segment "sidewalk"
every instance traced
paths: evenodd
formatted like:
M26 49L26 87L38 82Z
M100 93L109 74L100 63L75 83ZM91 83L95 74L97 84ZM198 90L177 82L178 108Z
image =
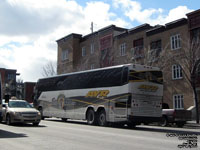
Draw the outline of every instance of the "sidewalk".
M196 121L189 121L183 126L188 127L200 129L200 124L197 124Z

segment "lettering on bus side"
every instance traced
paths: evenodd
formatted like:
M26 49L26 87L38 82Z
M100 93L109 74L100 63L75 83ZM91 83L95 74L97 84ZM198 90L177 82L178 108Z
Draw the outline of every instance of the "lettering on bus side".
M141 85L137 88L143 91L156 92L158 90L158 86L146 85Z
M108 93L109 95L109 90L101 90L97 91L89 91L86 95L86 97L107 97Z

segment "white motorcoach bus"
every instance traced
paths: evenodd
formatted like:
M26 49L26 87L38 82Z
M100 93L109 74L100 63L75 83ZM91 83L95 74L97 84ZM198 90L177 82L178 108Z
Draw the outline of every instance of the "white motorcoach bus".
M97 124L104 127L108 123L122 123L130 125L136 125L142 123L147 123L160 121L162 109L162 100L163 92L162 73L158 68L135 64L125 64L127 65L122 65L90 70L65 74L46 78L39 79L36 85L35 92L35 99L34 104L40 111L43 117L56 117L61 118L64 122L68 119L72 119L87 120L87 124Z
M3 117L2 112L2 84L1 73L0 76L0 122L1 122Z

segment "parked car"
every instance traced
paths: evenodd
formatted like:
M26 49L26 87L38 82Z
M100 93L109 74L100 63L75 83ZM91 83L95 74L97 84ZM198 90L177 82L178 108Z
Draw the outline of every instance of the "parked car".
M36 126L38 126L41 120L41 115L39 111L34 108L33 107L33 106L26 101L24 100L9 100L8 104L7 102L6 104L4 100L3 102L2 109L2 114L3 116L2 121L4 121L9 125L13 123L31 123Z
M167 125L175 123L178 127L183 127L184 125L187 121L191 121L192 117L192 112L188 110L184 110L168 109L162 109L162 120L161 125L164 126L169 126Z

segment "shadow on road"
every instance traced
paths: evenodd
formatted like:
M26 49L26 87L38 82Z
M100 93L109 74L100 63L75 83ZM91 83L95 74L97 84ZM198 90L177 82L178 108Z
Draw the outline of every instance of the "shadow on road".
M86 121L78 120L71 120L63 121L59 119L53 118L48 118L44 120L49 121L57 122L64 123L78 124L87 125L87 122Z
M9 126L16 127L32 127L36 128L40 127L38 128L45 127L47 126L44 125L40 125L40 124L37 126L31 125L33 124L25 123L27 124L19 123L15 123ZM1 124L5 124L5 125L7 124L3 123Z
M134 128L129 128L129 127L125 125L126 126L108 126L107 128L123 129L126 130L146 131L153 132L168 133L185 134L193 134L200 135L200 130L198 129L196 128L199 128L200 127L195 128L196 129L197 130L195 131L190 131L186 129L191 129L192 128L188 128L190 127L178 128L177 129L174 127L168 127L154 126L156 125L150 126L152 125L147 126L139 125ZM87 125L87 122L81 121L68 120L65 122L64 122L61 120L56 119L52 118L50 119L46 119L47 121L51 121L63 123L78 124L83 125ZM195 129L193 127L192 129L193 129Z
M25 134L21 133L15 133L3 130L0 129L0 139L3 138L18 138L29 137Z
M136 126L138 127L134 128L134 130L139 130L143 131L156 132L169 133L184 134L193 134L200 135L200 132L196 131L188 131L180 129L180 128L176 130L175 128L169 129L171 128L159 127L156 128L152 127L151 129L151 126L145 127L140 126L142 127L138 126Z
M27 124L19 123L18 124L14 124L11 126L18 127L26 127L39 128L46 127L48 126L42 125L35 126L31 124Z

